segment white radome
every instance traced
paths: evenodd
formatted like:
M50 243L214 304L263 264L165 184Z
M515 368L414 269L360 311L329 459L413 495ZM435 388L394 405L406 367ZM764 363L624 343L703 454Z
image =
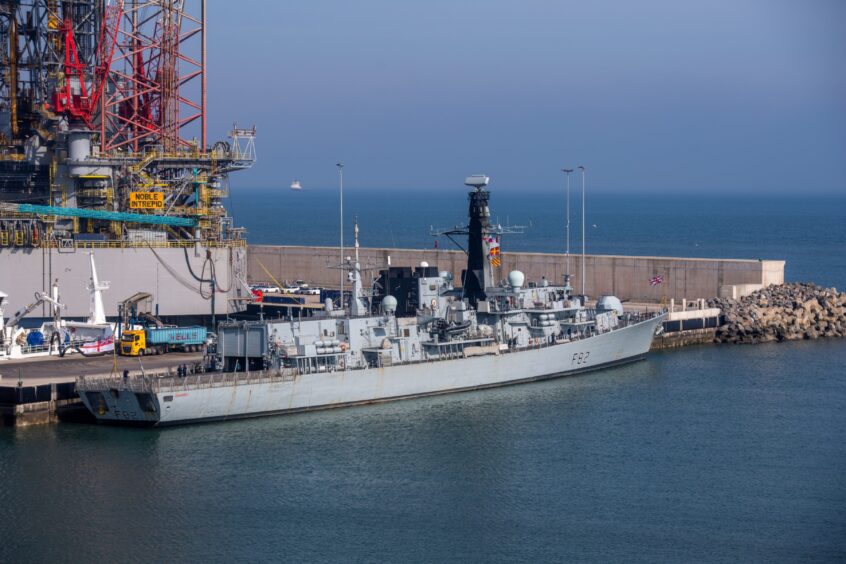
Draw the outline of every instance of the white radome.
M520 288L523 286L525 279L525 274L518 270L514 270L508 273L508 282L510 287L515 288Z
M397 304L398 303L396 298L390 295L386 295L382 300L382 308L384 313L388 314L392 314L396 312Z

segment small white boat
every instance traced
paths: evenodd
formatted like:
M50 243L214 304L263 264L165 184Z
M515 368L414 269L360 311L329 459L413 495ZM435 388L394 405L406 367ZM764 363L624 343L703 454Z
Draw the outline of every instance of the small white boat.
M291 184L290 186L291 190L299 191L303 189L299 180L294 180Z

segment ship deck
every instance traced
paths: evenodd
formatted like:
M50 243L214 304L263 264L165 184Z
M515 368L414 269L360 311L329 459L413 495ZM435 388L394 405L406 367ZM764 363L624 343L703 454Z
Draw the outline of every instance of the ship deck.
M62 358L57 356L7 360L0 361L0 388L17 387L20 378L23 387L74 382L77 377L84 375L110 375L116 365L115 374L122 374L123 370L128 370L133 374L140 374L143 365L144 371L160 370L186 364L193 364L202 361L202 354L173 352L162 356L129 357L119 356L82 357L78 354Z

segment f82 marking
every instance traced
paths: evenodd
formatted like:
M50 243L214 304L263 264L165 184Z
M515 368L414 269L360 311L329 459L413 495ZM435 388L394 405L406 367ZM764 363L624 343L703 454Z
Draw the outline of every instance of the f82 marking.
M571 365L582 365L587 363L590 353L589 351L586 352L574 353L572 358Z

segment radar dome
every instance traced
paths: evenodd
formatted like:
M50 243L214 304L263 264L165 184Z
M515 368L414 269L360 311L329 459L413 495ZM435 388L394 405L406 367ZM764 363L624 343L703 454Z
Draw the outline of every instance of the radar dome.
M517 270L512 270L508 275L508 281L509 285L513 288L521 288L525 280L525 276L521 271Z
M398 303L396 298L390 295L386 295L382 300L382 308L385 314L392 314L396 312L397 304Z
M427 268L425 267L429 267L429 263L425 261L421 261L420 263L420 267Z

